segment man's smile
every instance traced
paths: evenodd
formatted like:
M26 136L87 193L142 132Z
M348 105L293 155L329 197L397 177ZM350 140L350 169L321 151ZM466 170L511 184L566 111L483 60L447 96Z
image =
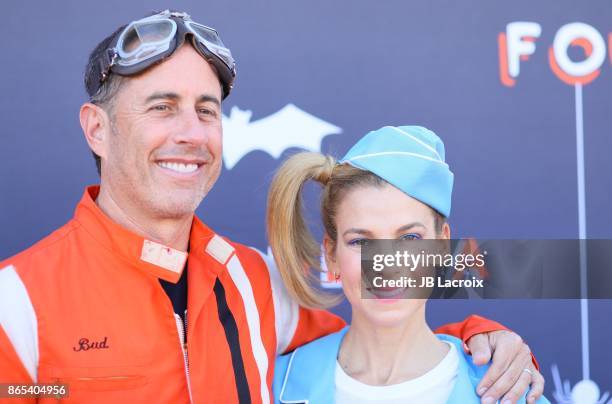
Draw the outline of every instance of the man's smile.
M173 175L178 175L182 177L195 175L199 173L203 167L209 164L212 159L209 154L206 158L198 157L166 157L155 160L155 164L159 167L166 173Z
M175 162L161 161L156 163L161 167L165 169L173 171L177 173L192 173L196 171L201 165L194 163L181 163Z

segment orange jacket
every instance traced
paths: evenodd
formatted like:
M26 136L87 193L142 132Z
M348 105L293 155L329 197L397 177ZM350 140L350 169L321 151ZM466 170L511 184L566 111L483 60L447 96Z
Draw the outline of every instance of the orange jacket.
M222 239L194 216L188 254L150 241L123 228L104 215L95 203L99 187L90 187L86 191L71 221L32 247L0 264L0 366L0 383L65 383L69 385L68 402L101 403L235 403L270 403L274 356L319 337L341 329L345 324L339 317L324 311L307 310L298 306L289 298L269 257L253 249ZM183 327L158 279L177 282L188 257L187 340L184 344ZM473 318L444 330L465 339L478 332L504 328L500 325L482 318Z

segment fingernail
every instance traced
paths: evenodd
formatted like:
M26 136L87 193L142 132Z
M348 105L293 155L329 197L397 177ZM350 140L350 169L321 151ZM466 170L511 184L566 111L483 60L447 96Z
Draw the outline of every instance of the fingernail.
M504 404L511 404L511 400L505 400L501 403Z
M486 391L487 389L487 387L483 387L485 386L481 387L477 390L478 395L482 396Z
M495 403L495 399L493 397L487 396L489 397L484 397L482 400L482 404L493 404Z

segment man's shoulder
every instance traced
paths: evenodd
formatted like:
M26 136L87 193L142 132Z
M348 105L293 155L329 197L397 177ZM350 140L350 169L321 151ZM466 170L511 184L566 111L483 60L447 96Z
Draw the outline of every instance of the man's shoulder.
M255 247L246 245L239 242L234 241L227 237L219 234L215 235L219 237L231 247L242 264L248 267L256 266L267 270L274 265L274 260L270 249L266 252L264 252Z
M54 258L62 254L65 250L69 242L70 235L74 233L80 226L75 220L71 220L34 244L28 248L4 260L0 261L0 270L9 267L13 267L19 272L29 271L32 268L46 268L52 263ZM49 265L35 265L40 263Z
M268 254L271 258L271 253L266 254L257 249L235 241L211 228L197 215L195 215L191 235L193 244L195 236L195 246L203 245L204 250L214 255L218 255L222 258L231 256L234 252L243 265L256 265L264 267L269 263Z
M230 240L224 237L234 248L237 255L241 258L245 258L252 259L261 260L263 253L254 247L249 246L241 243Z
M230 242L234 248L237 257L245 269L251 277L255 277L259 279L259 277L269 278L271 274L276 272L274 261L271 252L265 253L255 247L249 246L235 242Z

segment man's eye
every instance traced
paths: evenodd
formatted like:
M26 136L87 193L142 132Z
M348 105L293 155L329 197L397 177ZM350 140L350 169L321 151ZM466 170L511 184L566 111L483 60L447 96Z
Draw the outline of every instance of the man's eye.
M204 108L206 109L199 109L199 113L203 115L210 116L216 116L216 112L214 110L208 109Z
M151 110L158 111L162 112L167 111L170 109L168 105L162 104L158 105L156 105L151 108Z
M369 240L364 238L360 238L358 239L354 239L349 241L348 244L351 246L359 246L359 247L368 245Z
M400 236L401 241L402 240L416 240L421 239L421 236L418 234L414 233L411 233Z

